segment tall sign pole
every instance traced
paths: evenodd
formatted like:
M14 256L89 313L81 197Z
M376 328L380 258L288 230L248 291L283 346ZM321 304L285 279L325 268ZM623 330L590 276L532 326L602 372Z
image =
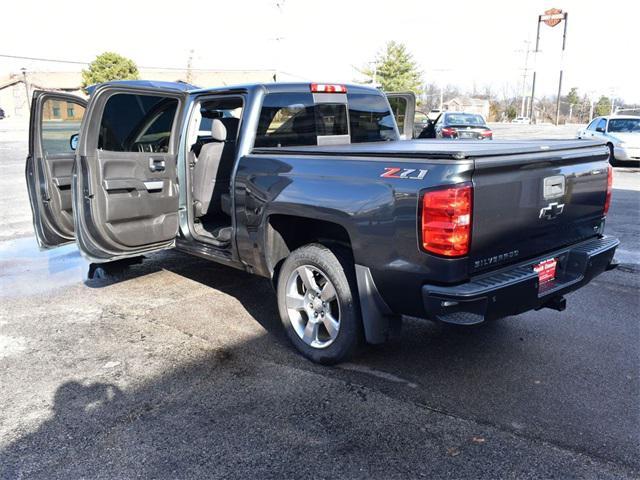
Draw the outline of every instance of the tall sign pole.
M567 21L568 14L559 9L551 8L553 9L546 10L543 15L538 15L536 42L535 54L536 58L536 62L535 69L533 73L533 77L530 110L530 118L533 119L534 115L534 105L536 80L537 60L537 54L539 53L540 27L541 23L545 23L548 27L554 27L564 20L564 29L562 51L564 53L566 43ZM558 124L559 116L560 95L561 91L563 71L561 66L558 92L558 96L556 104L556 125Z
M537 70L537 58L539 50L540 32L540 25L543 17L539 14L537 25L536 44L534 52L534 69L532 81L532 87L530 103L530 113L529 117L531 122L533 121L534 117L534 103L536 82Z
M562 46L561 61L559 79L558 90L556 104L556 116L555 121L556 127L559 123L560 104L563 76L563 72L564 54L566 43L568 13L564 12L564 22L563 39Z

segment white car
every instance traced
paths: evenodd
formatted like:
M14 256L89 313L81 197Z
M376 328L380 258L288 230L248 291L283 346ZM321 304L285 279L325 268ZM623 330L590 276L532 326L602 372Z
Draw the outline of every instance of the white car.
M640 161L640 117L627 115L614 115L612 116L595 117L587 127L579 130L577 134L577 139L601 139L607 142L611 153L611 159L615 161Z
M516 124L530 124L531 122L529 117L515 117L511 122L511 123Z

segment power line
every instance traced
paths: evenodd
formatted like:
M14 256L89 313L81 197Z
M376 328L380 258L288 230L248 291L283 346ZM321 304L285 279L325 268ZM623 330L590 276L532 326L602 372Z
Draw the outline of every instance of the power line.
M46 62L53 63L58 63L82 65L89 65L90 62L71 60L53 59L47 58L23 56L4 54L0 54L0 57L14 59ZM191 71L212 72L231 72L254 71L259 71L255 69L202 69L192 68ZM186 71L187 69L183 67L172 67L150 66L146 66L138 65L138 68L150 70L165 70Z
M0 57L6 58L17 59L37 61L44 61L54 63L58 63L77 64L86 65L90 62L73 61L67 60L53 59L49 59L34 57L20 56L4 54L0 54Z

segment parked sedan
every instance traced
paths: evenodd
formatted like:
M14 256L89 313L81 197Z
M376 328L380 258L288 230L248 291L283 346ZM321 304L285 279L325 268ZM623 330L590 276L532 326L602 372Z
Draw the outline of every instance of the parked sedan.
M606 141L609 148L611 161L636 161L640 160L640 117L636 116L615 115L611 116L596 117L586 128L578 130L577 135L577 139L600 139Z
M443 112L435 123L435 137L447 139L472 139L477 140L492 139L492 132L481 115L477 114L460 112Z

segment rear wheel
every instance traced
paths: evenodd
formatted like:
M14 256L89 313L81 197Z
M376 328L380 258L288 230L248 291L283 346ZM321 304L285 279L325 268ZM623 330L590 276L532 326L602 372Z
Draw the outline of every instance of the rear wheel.
M362 324L357 297L357 290L352 262L345 255L319 244L311 244L302 247L291 253L284 263L279 273L277 292L279 312L285 329L289 338L297 349L307 358L317 363L332 364L343 361L352 355L360 344L362 336Z

